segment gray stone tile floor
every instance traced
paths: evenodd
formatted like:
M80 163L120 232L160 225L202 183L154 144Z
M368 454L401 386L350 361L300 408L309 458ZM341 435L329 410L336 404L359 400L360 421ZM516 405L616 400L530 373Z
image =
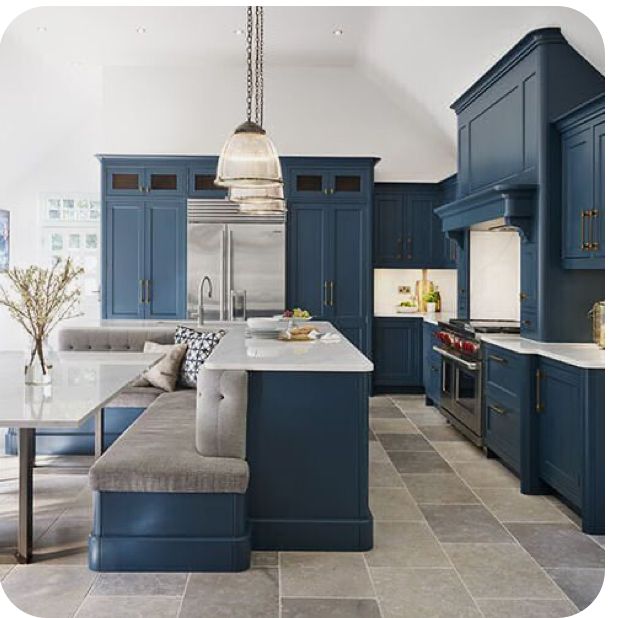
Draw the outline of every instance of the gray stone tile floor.
M222 618L562 618L576 614L595 599L603 583L605 538L581 533L578 516L553 496L521 496L516 477L496 460L490 460L458 434L435 409L426 406L423 396L374 397L370 403L370 502L375 521L375 549L364 554L327 552L253 552L251 569L243 573L93 573L87 569L86 538L91 526L91 497L84 474L38 474L35 479L35 548L37 559L32 565L15 566L10 552L15 542L17 503L17 458L0 456L0 582L12 602L27 613L46 618L65 617L193 618L207 616Z

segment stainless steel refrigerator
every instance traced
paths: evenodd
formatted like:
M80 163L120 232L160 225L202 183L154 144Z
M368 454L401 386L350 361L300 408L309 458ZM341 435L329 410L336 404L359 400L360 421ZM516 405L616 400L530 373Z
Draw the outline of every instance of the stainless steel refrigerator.
M205 276L210 277L212 293L208 299L208 284L204 286L203 313L206 320L235 320L259 316L269 316L282 313L285 308L285 217L284 213L253 214L241 212L237 205L224 200L196 200L188 200L187 249L187 311L189 319L198 319L199 285Z

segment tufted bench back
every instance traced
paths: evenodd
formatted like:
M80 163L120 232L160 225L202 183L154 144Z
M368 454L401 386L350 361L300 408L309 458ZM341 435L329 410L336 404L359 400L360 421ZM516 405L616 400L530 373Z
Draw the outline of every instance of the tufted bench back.
M58 336L59 351L107 351L122 352L126 351L137 352L143 351L144 343L148 341L163 344L173 344L176 325L159 327L146 328L136 327L125 328L121 327L73 327L61 329Z

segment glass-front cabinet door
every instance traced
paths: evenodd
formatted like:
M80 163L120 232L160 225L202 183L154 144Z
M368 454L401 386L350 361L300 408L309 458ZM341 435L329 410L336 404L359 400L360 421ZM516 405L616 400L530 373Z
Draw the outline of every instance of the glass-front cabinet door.
M145 183L145 170L140 167L108 167L106 172L107 192L110 195L122 195L127 196L143 194Z
M357 170L352 167L344 168L335 166L334 170L313 168L309 169L291 170L289 179L291 199L319 197L323 196L340 200L345 199L354 200L363 199L367 192L367 182L366 173L362 170Z
M227 193L226 189L215 184L216 178L216 173L215 166L197 166L189 169L188 178L188 195L191 197L200 198L205 197L223 199Z
M291 170L289 179L291 199L312 198L317 198L327 195L328 188L327 184L327 171L319 169L302 169L300 170Z
M184 183L185 174L184 169L180 168L162 167L152 167L146 169L146 178L145 191L153 196L168 195L178 195L184 193Z
M327 182L329 193L336 199L363 199L367 193L367 182L366 173L362 170L357 170L353 168L336 168L335 171L329 173Z

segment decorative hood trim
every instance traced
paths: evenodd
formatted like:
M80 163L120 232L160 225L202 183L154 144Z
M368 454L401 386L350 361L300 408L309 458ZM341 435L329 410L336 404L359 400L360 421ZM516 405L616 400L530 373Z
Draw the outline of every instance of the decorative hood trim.
M443 231L454 238L458 237L456 232L464 230L476 224L497 219L503 218L506 224L518 229L521 237L525 240L530 240L536 207L537 185L507 184L499 184L487 189L454 201L435 209L435 213L441 218Z

